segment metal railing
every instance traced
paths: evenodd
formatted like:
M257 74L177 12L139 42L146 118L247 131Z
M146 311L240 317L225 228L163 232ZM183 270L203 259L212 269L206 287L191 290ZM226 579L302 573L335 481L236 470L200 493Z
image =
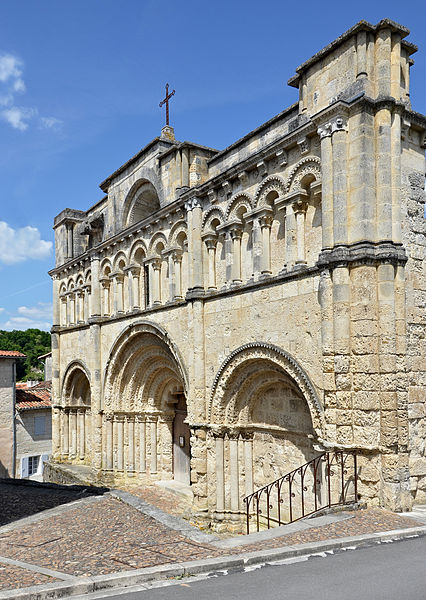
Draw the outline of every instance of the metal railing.
M358 501L357 480L357 458L355 452L345 451L330 451L322 454L276 480L260 488L243 499L246 506L246 512L247 534L250 533L250 522L254 517L256 524L256 530L290 523L311 515L321 510L334 506L350 504Z

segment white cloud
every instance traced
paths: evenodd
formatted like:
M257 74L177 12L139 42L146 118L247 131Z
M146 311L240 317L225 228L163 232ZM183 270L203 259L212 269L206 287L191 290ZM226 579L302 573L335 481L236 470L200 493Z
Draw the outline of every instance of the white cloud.
M41 117L40 121L40 125L42 128L51 129L56 129L60 127L63 123L61 120L54 117Z
M52 242L41 239L39 229L29 226L17 229L13 229L5 221L0 221L0 262L10 265L30 259L44 259L50 256L52 248Z
M0 82L8 82L10 79L13 82L21 80L22 70L22 61L17 57L10 54L2 54L0 57Z
M15 95L26 91L25 83L22 76L23 70L23 61L16 56L9 54L0 54L0 107L5 107L0 113L0 118L19 131L23 131L27 130L31 121L38 122L39 127L43 129L57 129L63 122L54 117L40 117L37 108L31 107L20 107L16 105L15 99Z
M37 112L33 109L28 109L14 106L4 110L1 113L2 118L7 122L13 127L18 130L23 131L28 128L28 122Z
M35 328L49 331L52 325L52 304L39 302L38 304L29 307L25 306L18 307L17 312L9 317L4 323L0 323L0 329L9 331L14 329L17 330L25 330L31 328Z
M0 308L0 313L4 312L5 309L1 307Z

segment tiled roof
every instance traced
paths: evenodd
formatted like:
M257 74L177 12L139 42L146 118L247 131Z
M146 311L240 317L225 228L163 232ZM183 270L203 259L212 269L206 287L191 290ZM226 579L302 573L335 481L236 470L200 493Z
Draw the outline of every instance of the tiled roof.
M47 408L51 408L51 381L44 381L30 388L24 389L16 388L16 408L19 410L25 410Z
M18 351L0 350L0 358L17 358L26 357L26 355Z

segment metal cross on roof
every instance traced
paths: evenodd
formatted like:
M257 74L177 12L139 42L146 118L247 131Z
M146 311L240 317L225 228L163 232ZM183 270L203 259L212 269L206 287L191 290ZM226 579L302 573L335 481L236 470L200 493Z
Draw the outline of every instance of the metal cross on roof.
M167 82L166 87L166 95L164 99L160 102L159 107L161 108L165 103L166 105L166 124L168 127L169 123L169 101L171 97L175 94L175 90L173 90L169 95L169 85Z

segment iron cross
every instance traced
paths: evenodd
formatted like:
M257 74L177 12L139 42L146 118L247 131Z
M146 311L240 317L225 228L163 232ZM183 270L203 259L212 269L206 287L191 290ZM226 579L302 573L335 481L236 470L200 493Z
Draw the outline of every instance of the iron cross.
M169 101L171 97L175 94L175 90L173 90L169 95L169 85L167 82L166 87L166 95L164 99L160 102L159 107L161 108L165 103L166 105L166 124L168 127L169 123Z

